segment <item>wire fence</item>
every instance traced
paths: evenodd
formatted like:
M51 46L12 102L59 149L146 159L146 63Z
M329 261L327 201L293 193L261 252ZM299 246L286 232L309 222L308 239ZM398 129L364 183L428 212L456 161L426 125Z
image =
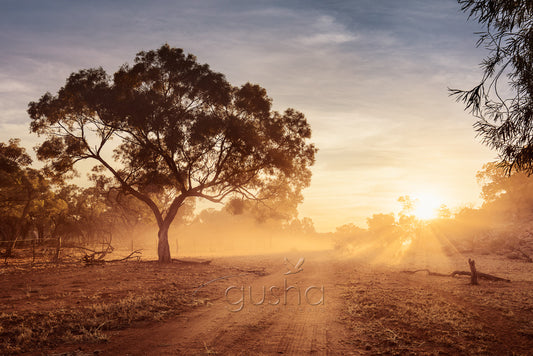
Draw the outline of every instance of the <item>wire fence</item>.
M60 265L86 264L87 257L96 256L106 256L107 258L111 255L120 259L134 251L137 251L137 260L140 260L140 253L138 248L134 250L134 241L131 239L131 244L119 243L120 248L115 248L111 245L111 241L83 241L63 236L60 237L24 238L5 240L0 240L0 273L12 268L23 270L28 269L53 265L57 266Z
M26 242L37 241L41 242L48 241L56 241L59 239L57 238L39 238L29 239L24 238L24 239L6 240L0 240L0 243L15 242Z

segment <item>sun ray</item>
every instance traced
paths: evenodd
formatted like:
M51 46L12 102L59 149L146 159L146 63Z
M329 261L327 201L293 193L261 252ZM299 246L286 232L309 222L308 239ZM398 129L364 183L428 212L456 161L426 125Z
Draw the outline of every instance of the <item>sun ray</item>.
M418 219L423 220L430 220L438 217L438 212L444 201L439 197L437 193L433 192L421 192L413 195L414 200L415 198L415 203L413 213Z

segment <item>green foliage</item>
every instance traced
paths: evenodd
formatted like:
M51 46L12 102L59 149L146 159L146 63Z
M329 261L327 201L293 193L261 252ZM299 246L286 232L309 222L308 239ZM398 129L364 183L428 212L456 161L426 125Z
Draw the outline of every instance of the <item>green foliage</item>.
M533 174L533 147L532 143L533 127L533 2L522 0L518 1L498 0L483 1L479 0L458 0L462 10L487 28L481 34L477 45L483 45L488 51L488 55L481 64L483 74L480 83L470 90L450 89L451 94L464 103L466 108L478 119L474 126L484 143L498 152L502 161L510 172L513 168Z
M8 144L0 143L0 225L2 225L2 229L0 229L0 239L5 250L5 256L9 256L16 242L26 234L45 204L50 198L49 183L41 173L29 167L31 160L24 148L20 146L20 140L16 139L11 139Z
M20 139L11 139L8 144L0 143L0 225L0 247L4 248L4 257L10 257L14 248L18 245L30 244L34 245L49 244L52 239L55 246L60 241L81 246L93 243L109 242L114 235L131 236L132 231L140 225L153 222L153 216L145 205L130 195L125 195L119 190L108 190L105 178L100 176L93 187L83 189L73 185L67 185L57 177L52 178L43 172L30 167L31 161L24 148L20 146ZM180 220L187 219L193 213L194 201L187 203L179 216ZM157 202L165 200L164 193L155 196Z
M32 161L25 151L24 147L20 147L20 139L10 139L8 144L0 143L0 172L5 173L13 173L19 171L23 167L30 165Z

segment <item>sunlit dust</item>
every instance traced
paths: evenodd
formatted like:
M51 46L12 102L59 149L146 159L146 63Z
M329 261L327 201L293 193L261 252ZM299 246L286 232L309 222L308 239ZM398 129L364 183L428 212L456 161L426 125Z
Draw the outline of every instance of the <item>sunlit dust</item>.
M418 219L425 220L435 219L438 215L439 207L444 203L437 195L430 193L422 193L424 194L413 195L416 201L413 212Z
M413 239L409 238L405 240L401 243L401 248L403 249L407 249L411 244Z

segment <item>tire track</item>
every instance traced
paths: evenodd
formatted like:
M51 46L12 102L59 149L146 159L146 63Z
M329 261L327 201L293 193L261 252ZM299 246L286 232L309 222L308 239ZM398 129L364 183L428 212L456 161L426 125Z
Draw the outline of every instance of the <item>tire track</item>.
M209 305L203 306L186 313L174 320L143 327L135 330L126 330L116 336L120 338L104 349L102 354L161 355L204 355L208 354L229 355L322 355L339 354L350 355L355 353L344 340L347 334L343 325L338 322L342 305L340 298L340 285L343 274L337 270L338 265L318 254L307 256L302 272L286 276L282 258L277 257L269 262L280 266L267 276L252 276L234 281L237 290L232 291L230 301L234 302L243 296L244 304L239 312L230 312L231 308L235 309L241 305L230 305L224 293L226 288L230 286L218 285L220 296ZM319 305L309 305L305 295L306 291L311 286L318 287L307 294L312 302L317 302L322 296L322 286L324 293L324 303ZM251 288L254 303L261 301L263 285L267 294L263 305L254 305L250 303L249 288ZM295 260L301 256L290 256ZM271 294L270 287L275 287Z

